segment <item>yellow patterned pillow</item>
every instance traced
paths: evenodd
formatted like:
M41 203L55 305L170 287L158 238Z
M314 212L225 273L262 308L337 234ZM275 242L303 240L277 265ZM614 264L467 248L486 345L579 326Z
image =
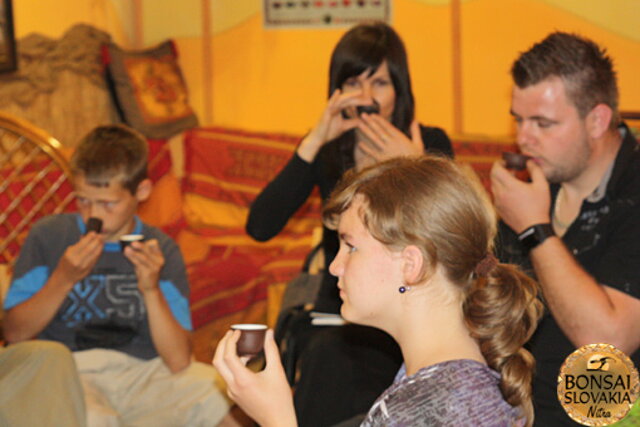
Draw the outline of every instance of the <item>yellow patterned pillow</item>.
M124 122L136 129L149 138L160 139L168 138L184 130L197 126L197 119L188 102L188 92L177 59L177 53L173 41L166 41L156 47L140 51L125 51L113 43L103 46L103 61L106 67L107 75L113 97Z

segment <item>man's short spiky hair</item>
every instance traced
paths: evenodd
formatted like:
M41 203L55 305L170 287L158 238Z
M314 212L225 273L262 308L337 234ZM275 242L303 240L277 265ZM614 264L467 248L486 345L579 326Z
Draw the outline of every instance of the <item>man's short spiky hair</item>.
M613 112L610 128L614 128L619 124L617 80L612 61L605 50L592 41L578 35L561 32L554 32L525 52L514 62L511 72L515 84L520 88L525 88L552 77L559 77L564 82L568 98L572 101L579 113L583 118L597 105L602 103L610 107Z
M84 137L74 152L71 161L72 170L75 175L83 175L89 184L98 187L107 187L114 178L120 179L124 188L135 194L139 185L147 176L147 170L148 148L146 140L140 133L124 125L107 125L97 127Z

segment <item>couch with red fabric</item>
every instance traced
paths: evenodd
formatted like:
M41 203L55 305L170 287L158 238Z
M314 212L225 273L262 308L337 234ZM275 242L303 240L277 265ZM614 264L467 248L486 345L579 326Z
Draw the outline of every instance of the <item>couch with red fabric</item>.
M213 345L232 323L245 322L273 323L277 303L286 283L297 274L305 256L311 248L315 229L320 226L320 200L316 191L296 213L281 233L269 242L260 243L247 236L244 227L250 205L254 198L285 164L292 154L298 140L295 136L269 134L217 128L194 128L182 134L178 153L183 159L182 176L172 173L172 158L168 140L150 140L150 174L155 183L151 199L140 207L140 215L146 222L160 227L178 242L186 262L191 289L192 320L195 330L196 356L202 360L210 359Z

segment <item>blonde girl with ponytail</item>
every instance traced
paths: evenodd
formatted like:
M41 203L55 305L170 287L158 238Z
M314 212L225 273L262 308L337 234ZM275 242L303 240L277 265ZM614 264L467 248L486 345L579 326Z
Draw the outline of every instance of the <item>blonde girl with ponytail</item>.
M395 380L373 405L362 426L530 426L533 421L531 382L534 360L522 346L534 331L541 312L536 283L514 266L501 264L492 255L496 229L496 218L490 203L477 179L450 160L422 156L393 159L345 176L325 206L324 223L338 231L341 247L329 270L337 277L342 301L341 313L346 320L383 329L397 341L402 351L404 363ZM262 426L296 425L295 413L272 333L268 333L265 341L266 369L258 373L250 372L234 351L239 333L228 333L217 348L214 363L227 382L230 396Z

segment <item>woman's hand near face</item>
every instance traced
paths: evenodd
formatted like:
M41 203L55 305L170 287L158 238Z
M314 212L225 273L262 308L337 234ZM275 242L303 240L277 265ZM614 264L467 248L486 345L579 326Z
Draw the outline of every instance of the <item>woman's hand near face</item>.
M358 128L366 137L367 141L360 141L357 146L357 149L362 151L366 155L372 158L377 162L400 156L404 156L419 155L424 153L424 147L418 122L414 120L410 127L411 139L389 122L377 114L362 114Z
M252 418L263 427L278 426L293 426L297 425L291 390L288 383L280 360L278 348L274 340L272 330L268 330L265 338L264 349L266 361L266 368L257 374L245 367L246 358L237 357L236 346L241 331L228 331L218 345L212 362L226 382L229 396Z
M326 107L319 121L309 133L302 141L297 150L298 155L304 160L311 163L320 149L324 144L334 139L345 132L358 126L359 118L353 118L345 119L341 113L346 107L358 105L359 92L343 93L340 89L336 89L330 98Z

